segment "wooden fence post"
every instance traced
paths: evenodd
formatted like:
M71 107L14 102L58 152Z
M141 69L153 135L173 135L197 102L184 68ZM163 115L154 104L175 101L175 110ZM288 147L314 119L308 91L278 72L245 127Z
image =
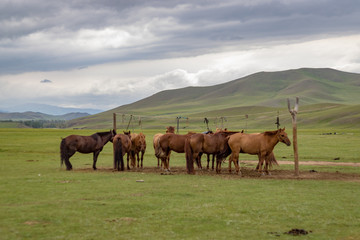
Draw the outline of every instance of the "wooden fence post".
M116 132L116 113L113 113L113 128Z
M116 133L116 124L117 126L116 121L116 113L113 113L113 129ZM117 168L115 162L115 150L113 147L113 166L115 170Z
M292 117L293 133L293 144L294 154L295 172L295 176L299 176L299 163L298 154L297 135L297 123L296 119L298 111L299 98L297 96L294 109L291 110L290 106L290 102L289 98L287 99L288 103L288 109Z

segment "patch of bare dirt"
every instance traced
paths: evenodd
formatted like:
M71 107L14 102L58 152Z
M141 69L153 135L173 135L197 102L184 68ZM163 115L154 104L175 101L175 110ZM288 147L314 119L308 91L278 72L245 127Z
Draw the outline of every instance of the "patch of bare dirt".
M360 182L360 173L342 173L338 171L336 172L325 172L317 171L313 170L301 171L299 176L295 176L294 170L282 170L274 169L270 171L271 175L262 175L255 171L256 162L251 160L249 164L245 162L245 167L241 166L241 176L235 173L233 168L231 173L228 172L228 164L223 164L222 170L220 174L217 174L216 171L209 169L195 169L195 175L202 176L214 176L230 179L238 179L242 178L253 179L286 179L309 180L330 180L345 181ZM124 171L131 172L152 173L166 176L167 175L178 175L187 174L185 166L181 167L175 166L177 167L171 167L171 172L166 172L161 169L157 167L145 167L141 169L136 168L131 170L126 170ZM99 167L96 171L103 172L112 172L121 174L121 172L116 171L111 168L103 168ZM76 168L72 171L91 172L95 171L91 168L85 168L79 169ZM279 165L284 164L282 160Z
M300 160L299 165L306 165L323 166L347 166L356 167L360 167L360 163L346 162L334 162L316 161L301 161ZM280 165L282 164L286 164L293 165L294 163L294 161L286 161L280 160L282 161L278 161ZM255 163L255 161L243 161L241 162L248 163Z

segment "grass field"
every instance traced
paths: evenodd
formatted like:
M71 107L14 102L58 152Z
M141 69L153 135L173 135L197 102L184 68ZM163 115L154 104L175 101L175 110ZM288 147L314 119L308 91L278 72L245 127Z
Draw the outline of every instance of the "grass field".
M1 174L0 203L0 239L236 239L291 239L298 238L284 233L296 228L310 232L299 239L360 239L360 169L356 167L300 167L304 174L311 169L318 171L341 172L356 177L345 180L322 180L274 179L267 177L240 177L228 174L224 165L222 174L204 174L188 175L175 172L171 175L161 175L159 171L149 171L156 168L157 163L152 146L152 136L161 130L145 130L148 146L144 163L148 171L112 172L112 144L106 145L98 160L99 171L92 171L92 155L76 153L71 159L74 171L67 171L60 167L59 150L60 138L72 134L90 135L96 130L20 129L0 129L0 170ZM302 161L360 162L360 130L345 130L338 134L324 135L333 131L326 129L299 130L299 156ZM278 160L293 160L292 148L279 143L274 150ZM172 154L171 166L178 169L185 168L184 154ZM290 170L292 166L279 164L274 170ZM249 159L254 160L253 156L241 155L241 160ZM250 132L258 132L262 129L254 129ZM288 129L291 140L292 136Z

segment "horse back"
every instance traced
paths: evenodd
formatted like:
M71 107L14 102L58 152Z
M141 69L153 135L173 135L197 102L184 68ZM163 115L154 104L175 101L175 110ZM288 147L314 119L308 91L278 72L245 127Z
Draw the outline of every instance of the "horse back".
M250 154L257 154L261 151L262 135L258 134L237 133L232 135L229 138L228 143L232 151L237 151Z
M97 151L97 141L91 136L71 135L65 138L64 137L65 146L69 149L70 149L83 153L90 153L95 151L96 149Z
M121 141L122 151L123 149L122 153L124 154L130 151L131 149L132 144L130 139L127 135L123 134L117 134L113 139L113 143L115 147L119 141L120 143Z
M188 136L189 135L182 135L171 133L167 133L163 135L162 135L159 140L159 147L164 151L172 150L179 153L183 153L184 151L185 141Z
M145 150L146 146L145 135L142 133L137 134L133 133L132 135L131 133L132 150L135 151L140 151Z
M205 135L203 134L197 133L199 134L193 134L193 135L189 137L189 145L193 152L198 152L196 153L203 152L204 138Z

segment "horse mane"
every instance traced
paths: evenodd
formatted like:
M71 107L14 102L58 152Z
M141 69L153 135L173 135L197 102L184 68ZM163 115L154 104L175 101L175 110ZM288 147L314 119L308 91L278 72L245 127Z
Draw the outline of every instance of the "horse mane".
M272 136L277 134L278 132L278 130L273 130L275 131L265 131L263 134L265 135Z
M111 130L110 132L108 131L104 132L98 132L94 134L93 134L90 136L96 140L98 135L99 136L101 137L101 138L109 134L110 133L111 135Z
M101 136L104 136L109 134L110 132L111 134L111 131L107 131L105 132L100 132L94 133L99 135Z

